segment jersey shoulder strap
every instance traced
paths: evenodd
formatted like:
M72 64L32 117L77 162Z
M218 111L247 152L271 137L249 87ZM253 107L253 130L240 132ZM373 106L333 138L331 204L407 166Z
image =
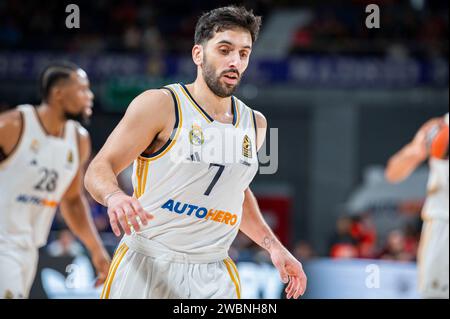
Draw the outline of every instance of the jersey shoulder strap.
M243 102L239 99L233 96L234 100L235 100L236 108L238 115L238 122L236 126L237 127L238 127L242 124L242 128L246 128L251 127L255 130L255 135L256 133L256 119L254 110L248 106Z
M31 133L32 136L36 136L44 133L37 117L37 112L34 106L27 104L22 104L24 105L19 105L18 104L17 109L21 112L23 121L22 126L23 124L23 132L24 136L28 136Z
M66 124L65 125L65 140L69 145L73 145L76 154L72 154L78 158L79 158L80 154L80 146L79 148L80 142L79 127L82 125L77 122L72 120L67 120Z

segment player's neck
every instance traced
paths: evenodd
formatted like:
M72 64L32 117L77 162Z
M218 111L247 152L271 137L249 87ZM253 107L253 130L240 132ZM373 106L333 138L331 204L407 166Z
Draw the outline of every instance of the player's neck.
M210 116L216 117L221 117L227 114L227 113L232 114L231 105L231 97L222 98L213 93L210 89L205 82L197 78L194 82L186 86L191 94L197 102Z
M46 133L50 135L58 137L62 137L64 133L64 129L66 121L63 113L58 112L56 107L50 106L47 103L43 102L37 107L37 113L41 124Z

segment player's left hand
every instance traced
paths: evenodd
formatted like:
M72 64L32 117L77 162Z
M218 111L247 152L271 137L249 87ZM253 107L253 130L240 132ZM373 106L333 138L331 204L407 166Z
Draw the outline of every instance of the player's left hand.
M302 264L286 249L284 247L280 247L272 250L270 255L273 263L279 272L283 283L288 284L285 290L287 299L294 298L296 299L303 295L305 292L307 284L307 279L306 275L303 270Z
M92 253L92 262L95 268L97 276L97 280L95 284L95 287L97 287L104 283L107 277L111 261L109 254L107 253L105 249L101 249L97 251Z

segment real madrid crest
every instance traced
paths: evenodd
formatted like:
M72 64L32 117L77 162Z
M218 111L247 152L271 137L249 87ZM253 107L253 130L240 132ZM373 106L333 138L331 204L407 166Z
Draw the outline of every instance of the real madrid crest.
M191 129L189 133L189 139L191 144L198 146L202 145L204 142L204 137L203 132L200 126L196 124L193 124Z
M242 147L242 152L243 156L248 158L252 158L252 146L251 139L247 136L249 135L245 135L243 140Z

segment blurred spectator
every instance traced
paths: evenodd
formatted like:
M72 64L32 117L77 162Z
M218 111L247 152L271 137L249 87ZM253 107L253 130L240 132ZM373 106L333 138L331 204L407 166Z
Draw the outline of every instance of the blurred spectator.
M352 258L357 258L358 256L358 251L354 244L346 243L337 243L332 246L332 247L330 251L330 257L335 258L343 259Z
M238 262L257 262L258 259L257 254L263 249L257 245L244 234L239 232L237 236L230 249L229 254L231 258Z
M142 39L142 34L140 29L135 25L130 25L125 31L123 37L124 48L129 51L135 51L139 50L141 45Z
M59 232L57 239L48 244L46 248L49 255L55 257L75 257L79 255L84 253L83 246L77 242L75 238L70 231L66 229Z
M376 228L370 214L368 213L363 213L359 215L351 217L347 216L342 216L338 218L336 226L336 232L331 241L330 248L330 256L334 258L376 258L376 242L377 238L376 233Z
M376 249L376 229L370 214L368 213L364 213L354 219L352 223L351 230L351 235L356 242L357 247L358 251L358 256L361 258L371 258L375 257Z
M405 234L401 230L395 229L390 232L387 237L387 241L385 246L380 254L380 259L388 260L401 261L413 261L415 258L413 253L407 251L406 246L406 241Z
M358 257L358 250L356 244L356 240L352 236L352 219L348 216L342 216L337 219L336 225L336 229L335 233L332 237L330 243L329 253L332 258L354 258Z
M417 257L417 252L420 238L421 228L421 221L419 217L416 219L420 222L415 224L409 223L405 226L404 235L405 233L405 251L413 256Z
M293 252L294 256L295 257L302 262L309 260L310 260L316 257L316 253L314 252L313 248L310 243L304 240L301 240L295 244Z

